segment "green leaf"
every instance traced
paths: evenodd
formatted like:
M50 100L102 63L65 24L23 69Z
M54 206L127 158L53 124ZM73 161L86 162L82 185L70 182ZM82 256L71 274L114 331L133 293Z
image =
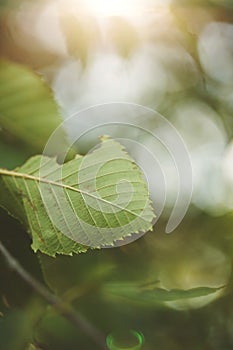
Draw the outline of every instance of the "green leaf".
M21 65L3 60L0 60L0 127L4 129L20 141L29 146L32 151L42 153L45 146L49 138L56 128L61 124L62 120L59 114L58 106L53 98L52 93L41 77L26 67ZM52 155L57 154L65 149L67 144L65 135L62 129L56 133L56 139L50 149Z
M24 163L29 156L30 156L27 151L28 150L22 149L18 148L20 147L15 147L11 144L6 142L3 141L5 140L0 139L0 167L4 168L13 169L17 166ZM0 136L1 138L1 133Z
M26 348L25 350L35 350L39 349L39 348L32 344L29 344Z
M167 290L167 289L157 287L152 289L146 289L135 283L125 283L116 282L112 283L107 283L103 288L103 293L105 297L112 298L119 298L127 301L131 301L151 306L163 302L180 300L185 299L202 297L211 294L215 293L224 287L223 286L214 288L210 287L199 287L186 290L176 289Z
M116 241L136 233L146 232L152 229L153 211L149 198L148 190L142 174L134 162L118 142L103 137L101 146L84 157L77 155L76 158L62 165L57 164L56 160L43 156L33 157L22 166L14 171L0 170L0 193L1 197L0 204L16 217L28 228L32 235L34 251L40 251L49 255L78 253L86 251L87 247L96 248L111 245Z
M0 330L1 348L5 350L21 349L25 349L26 345L31 342L34 335L35 330L44 313L44 304L40 301L36 299L31 299L22 311L18 310L11 310L7 312L4 316L0 318Z

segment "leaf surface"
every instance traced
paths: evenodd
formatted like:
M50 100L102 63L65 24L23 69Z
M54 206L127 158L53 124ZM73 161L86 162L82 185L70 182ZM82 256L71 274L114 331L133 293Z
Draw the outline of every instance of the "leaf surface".
M78 253L86 251L88 247L95 248L112 245L116 241L136 233L146 232L152 229L154 214L149 197L147 186L141 172L132 159L118 142L107 138L103 138L100 146L92 152L83 157L79 155L74 159L62 165L58 164L55 159L42 156L37 156L30 159L21 167L14 171L0 170L1 177L0 182L0 202L11 214L19 219L28 229L32 235L34 251L40 251L49 255Z
M45 146L50 136L62 122L58 107L49 88L45 83L42 78L27 67L4 60L0 60L0 126L12 135L18 140L29 146L32 151L42 153ZM65 134L61 127L54 138L54 143L50 145L50 155L54 155L66 149L67 143Z

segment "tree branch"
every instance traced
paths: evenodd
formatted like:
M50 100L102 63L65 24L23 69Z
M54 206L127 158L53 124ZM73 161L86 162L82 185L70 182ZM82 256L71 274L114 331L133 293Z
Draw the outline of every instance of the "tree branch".
M79 313L75 312L70 305L66 303L61 299L52 293L42 284L38 281L25 270L20 264L10 253L0 241L0 252L4 257L6 261L10 268L16 272L24 281L42 297L52 306L56 309L56 311L67 319L73 324L84 332L88 336L98 345L100 349L106 350L107 349L104 335L94 326Z

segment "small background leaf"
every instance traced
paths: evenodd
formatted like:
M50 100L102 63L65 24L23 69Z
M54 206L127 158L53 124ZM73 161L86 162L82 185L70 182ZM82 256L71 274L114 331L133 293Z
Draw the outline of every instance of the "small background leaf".
M161 288L154 288L151 290L146 290L137 284L129 283L122 283L119 282L115 283L111 283L107 284L103 287L103 291L104 295L110 297L120 299L127 301L136 302L140 304L144 304L150 306L156 305L161 302L174 301L184 299L203 297L216 292L223 288L222 286L217 288L203 287L199 287L186 290L176 289L168 290Z

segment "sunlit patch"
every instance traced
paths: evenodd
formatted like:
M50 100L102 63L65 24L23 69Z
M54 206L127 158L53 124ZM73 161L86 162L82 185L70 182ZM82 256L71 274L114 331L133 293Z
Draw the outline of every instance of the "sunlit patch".
M85 0L85 6L87 10L97 15L104 16L130 16L139 14L146 11L150 11L155 7L153 6L163 5L164 1L158 0L117 0L119 1L111 0Z
M134 12L138 10L138 4L135 5L134 2L130 1L120 0L117 1L113 0L87 0L86 3L87 9L96 14L105 16L118 15L122 15L129 14L133 11Z
M225 291L224 286L228 285L231 274L231 261L227 255L219 249L203 244L199 242L196 246L194 242L190 247L185 246L186 250L182 249L182 255L176 252L168 254L171 258L169 268L166 264L161 266L159 277L160 283L160 287L170 290L173 289L180 289L187 290L203 286L211 288L221 288L214 293L198 297L183 299L179 299L165 302L166 305L174 309L179 310L197 309L205 306L224 295Z

